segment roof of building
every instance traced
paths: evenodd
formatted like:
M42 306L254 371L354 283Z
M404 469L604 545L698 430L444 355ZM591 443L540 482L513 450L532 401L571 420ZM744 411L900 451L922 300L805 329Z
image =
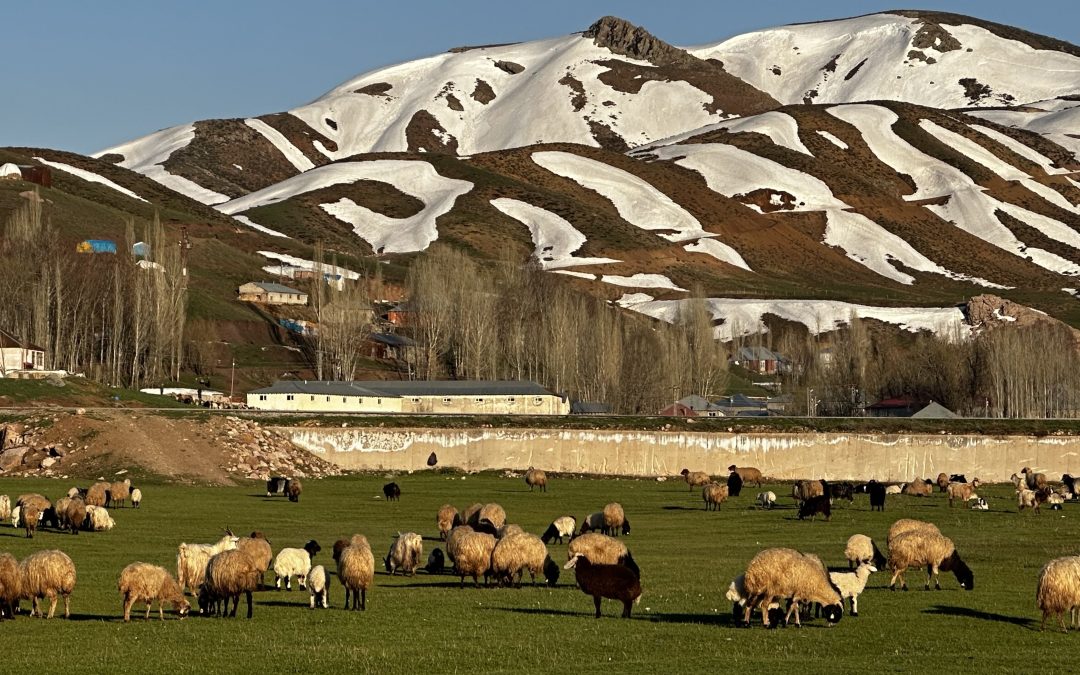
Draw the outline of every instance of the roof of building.
M520 381L481 381L471 380L449 381L315 381L286 380L275 382L272 386L248 392L254 394L300 393L305 394L346 396L383 397L390 398L412 396L531 396L554 395L536 382Z
M761 346L744 346L737 350L732 358L736 361L782 361L786 359L780 354Z
M291 288L279 283L271 282L250 282L266 292L301 295L306 295L306 293Z
M614 408L609 404L600 402L578 401L571 402L571 414L611 414Z
M914 399L909 397L895 397L883 399L867 407L867 409L873 409L877 410L886 409L900 409L913 408L918 406L918 402Z
M748 409L764 409L768 406L765 401L753 400L740 393L731 396L723 398L715 402L714 407L719 409L743 408Z
M695 411L710 410L716 407L706 399L698 395L690 395L678 400L678 402Z
M373 333L368 337L373 341L390 346L399 347L408 347L415 346L416 342L406 336L390 333Z
M44 351L44 349L27 341L25 343L19 340L13 335L0 328L0 348L6 348L25 349L35 351Z
M947 408L933 401L912 415L912 418L935 419L950 419L959 417L958 415Z

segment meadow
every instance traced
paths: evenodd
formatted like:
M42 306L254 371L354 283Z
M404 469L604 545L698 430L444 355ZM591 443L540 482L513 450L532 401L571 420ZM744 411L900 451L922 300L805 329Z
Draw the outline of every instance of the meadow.
M949 507L943 495L921 498L889 496L886 513L871 512L865 495L835 506L831 522L797 521L788 484L772 484L780 507L768 512L753 506L754 486L713 513L704 511L699 493L679 481L553 477L548 493L530 493L521 478L442 472L395 476L404 493L399 503L381 499L384 475L361 475L307 482L300 503L266 497L261 483L227 489L143 483L143 508L113 510L117 526L110 532L71 535L41 530L32 541L8 524L0 525L0 549L21 558L36 549L59 548L70 554L79 572L70 621L20 618L2 623L5 671L55 670L59 664L102 672L226 670L236 672L314 670L349 667L365 672L632 672L775 671L800 663L805 672L911 671L932 668L1019 672L1037 662L1041 670L1070 665L1080 635L1038 630L1040 617L1033 601L1039 568L1052 557L1077 553L1077 505L1039 515L1017 513L1010 484L981 489L992 508L987 513ZM558 515L581 517L610 501L622 502L633 529L625 540L642 570L643 596L631 620L618 619L619 604L605 600L602 620L592 618L592 601L575 587L572 570L564 571L557 587L461 588L452 575L386 576L380 563L366 613L342 610L343 589L332 579L330 610L309 611L306 590L257 592L253 619L192 617L181 621L167 610L165 621L137 619L124 625L116 580L124 565L139 560L174 568L178 542L215 542L227 526L239 535L263 529L276 550L315 538L324 548L314 561L333 569L330 550L335 539L359 532L368 535L378 560L399 531L417 531L425 536L425 553L440 546L433 518L440 504L502 503L510 521L538 534ZM908 571L909 592L889 592L885 570L873 575L860 602L860 614L829 628L820 619L777 630L735 628L724 591L755 553L770 546L788 546L819 554L830 566L844 566L844 542L853 533L869 534L883 547L888 525L901 516L937 522L975 572L975 590L963 592L951 574L942 574L942 591L923 591L924 571ZM56 499L72 481L0 479L0 495L38 491ZM566 545L548 546L558 563L566 561Z

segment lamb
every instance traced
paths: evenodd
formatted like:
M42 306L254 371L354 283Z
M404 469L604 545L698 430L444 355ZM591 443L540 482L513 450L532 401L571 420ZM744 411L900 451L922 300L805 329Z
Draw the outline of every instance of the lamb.
M1047 487L1047 480L1044 473L1036 473L1028 467L1024 467L1021 472L1026 482L1028 489L1037 491Z
M885 487L885 495L897 495L902 493L905 486L894 484L890 484Z
M873 564L866 562L861 562L854 572L829 572L829 578L833 585L840 591L841 601L846 598L850 598L850 613L852 617L858 617L857 598L864 590L870 574L878 570Z
M901 581L903 590L908 590L904 574L909 567L926 567L928 574L925 588L929 591L931 579L935 584L935 589L941 589L938 577L939 570L953 572L962 588L973 591L974 583L973 571L962 561L952 541L938 533L923 529L905 532L895 537L889 544L888 568L894 573L889 585L890 590L894 589L897 580Z
M540 488L542 492L546 492L547 482L547 477L544 471L530 467L525 474L525 483L529 486L531 492L536 487Z
M734 622L738 625L743 625L744 611L748 598L745 588L745 574L740 574L732 580L725 595L726 599L733 603L732 611ZM767 625L775 625L783 620L783 613L778 602L771 602L768 608L769 615Z
M87 516L87 508L85 502L80 498L69 498L67 503L64 507L62 514L62 522L66 524L72 534L78 534L80 528L83 526ZM59 504L62 500L57 500Z
M435 547L429 555L424 569L429 574L441 574L445 567L445 558L443 552L439 549Z
M396 501L400 500L401 490L396 482L392 482L383 486L382 490L385 498L388 501Z
M491 572L491 556L496 544L495 536L477 531L463 535L457 545L454 557L456 572L460 579L459 589L464 586L464 578L471 575L474 581L474 586L479 587L478 577L482 575L485 580L485 586L488 585Z
M143 497L141 489L137 488L133 488L131 491L130 496L132 504L132 507L138 509L140 507Z
M11 505L10 498L6 495L0 495L0 522L8 520L11 516Z
M415 576L415 569L419 567L423 552L422 537L418 534L411 532L399 534L392 545L384 561L386 571L393 576L398 568L410 576Z
M845 549L845 557L849 564L849 568L854 568L863 563L870 563L877 567L883 567L888 562L870 537L862 534L854 534L848 540Z
M1080 606L1080 556L1066 556L1051 560L1040 571L1037 584L1036 599L1037 605L1042 612L1042 621L1039 629L1044 630L1047 617L1055 613L1063 632L1067 632L1063 616L1066 611L1070 611L1070 622L1075 628L1078 616L1077 611Z
M85 501L88 506L105 507L109 499L109 495L110 483L98 482L89 487L86 494Z
M286 590L291 592L291 576L296 575L300 588L306 588L306 576L310 572L312 559L322 549L315 540L310 540L301 548L284 548L280 550L274 561L273 567L275 574L275 588L280 590L282 580L286 581Z
M11 517L11 524L13 528L17 528L21 526L22 521L21 512L22 511L21 506L16 505L12 510L10 515Z
M203 582L207 564L211 558L219 553L236 548L238 540L230 531L226 530L226 534L216 544L193 544L181 543L178 548L177 561L177 580L182 590L196 593Z
M620 503L614 502L604 506L603 511L603 533L612 536L618 536L619 532L625 535L629 535L631 530L629 522L626 518L623 508Z
M328 595L329 591L330 579L324 566L318 565L313 567L308 575L308 588L310 596L310 608L314 610L318 606L325 608L329 608Z
M271 545L262 532L258 531L253 531L250 536L237 539L236 548L249 556L255 564L256 568L260 571L259 588L263 586L266 571L269 569L273 556Z
M620 600L623 604L622 618L630 618L632 605L638 603L642 592L639 576L626 567L616 564L594 564L583 554L577 554L565 564L564 569L574 569L576 580L583 593L593 596L597 619L601 617L601 598Z
M897 519L890 527L887 537L887 546L891 549L895 540L901 535L913 531L922 531L935 534L941 534L937 526L932 523L911 519Z
M831 498L825 495L818 495L804 500L800 505L798 515L799 520L809 517L812 521L816 519L816 515L821 514L824 516L826 521L831 520Z
M440 534L440 538L445 541L450 531L455 527L462 524L460 514L456 508L449 504L445 504L439 508L436 517L436 523Z
M763 611L763 624L769 627L768 606L784 598L792 601L786 617L789 621L794 612L796 626L800 625L799 608L801 602L818 603L822 605L824 615L830 626L842 618L843 611L842 600L838 591L834 588L822 563L816 556L802 554L792 549L782 548L772 548L759 552L748 564L745 574L745 588L749 598L744 611L744 623L749 624L751 612L755 607Z
M112 508L122 508L130 496L130 479L125 479L124 481L114 482L110 485L108 499L107 507Z
M710 476L705 472L699 471L691 472L685 468L680 472L689 486L691 493L697 487L702 487L708 483L712 482Z
M290 502L298 502L302 491L302 484L298 479L294 478L286 480L284 490L287 497Z
M636 575L640 575L640 570L626 546L620 540L598 533L588 533L579 536L570 541L568 548L568 560L579 554L583 555L595 564L621 564L632 570Z
M446 540L446 549L448 557L453 562L456 558L456 553L461 539L464 535L476 531L468 525L462 525L452 529Z
M726 484L730 496L735 497L740 496L743 485L743 481L741 477L738 473L733 471L729 475Z
M756 500L762 508L769 509L771 510L774 506L776 501L776 494L771 491L757 493Z
M247 618L252 619L252 594L258 587L261 578L259 571L249 556L235 548L215 554L206 565L204 582L200 585L198 600L204 614L210 613L211 608L216 606L219 601L224 601L223 616L235 617L239 604L241 594L246 595L247 607ZM229 599L233 600L233 610L229 613Z
M728 471L737 473L744 484L753 482L756 487L761 487L763 481L763 477L762 473L759 469L751 467L737 467L733 464L728 467Z
M903 486L902 494L920 497L932 495L932 484L929 482L919 478L917 478Z
M535 535L523 533L505 537L497 542L491 554L491 572L498 582L506 586L513 584L520 588L524 572L528 571L535 586L537 574L543 574L549 586L555 586L559 577L559 567L551 559L544 543Z
M86 509L87 513L87 526L90 531L108 531L115 527L115 521L110 515L105 507L96 507L87 505Z
M557 539L559 544L563 544L563 538L572 539L576 528L576 520L571 516L562 516L557 518L550 524L541 537L542 542L546 545Z
M181 618L185 617L190 609L190 604L185 598L178 583L165 568L142 562L128 564L122 571L118 581L118 589L123 597L123 614L125 622L129 622L131 610L134 604L141 602L146 603L146 613L145 618L149 619L153 603L158 602L159 618L164 621L163 604L170 603Z
M792 495L793 499L799 502L804 501L812 497L825 495L825 487L821 481L800 480L794 483L792 489Z
M27 506L17 506L16 510L21 510L20 520L25 530L27 538L33 538L35 532L41 518L41 513L35 504L31 504Z
M975 491L980 485L976 478L972 483L948 483L947 488L948 498L950 509L953 505L954 501L966 502L980 497Z
M0 552L0 621L7 619L14 619L16 610L21 594L21 577L18 567L18 562L10 553Z
M68 555L58 550L42 550L31 554L21 561L18 568L20 580L20 598L32 600L31 616L43 614L43 607L39 607L39 601L47 598L52 600L47 618L53 618L59 596L64 598L64 618L70 618L70 597L75 587L77 579L75 566Z
M937 476L936 483L939 488L939 492L945 493L950 482L949 475L943 472Z
M342 551L337 564L338 577L345 590L345 608L350 610L350 594L352 599L352 610L366 610L366 591L372 587L374 579L374 558L366 537L362 535L354 535L350 541L350 545Z
M702 497L706 510L719 510L721 504L726 501L729 495L729 489L727 485L722 485L714 483L709 483L702 488Z

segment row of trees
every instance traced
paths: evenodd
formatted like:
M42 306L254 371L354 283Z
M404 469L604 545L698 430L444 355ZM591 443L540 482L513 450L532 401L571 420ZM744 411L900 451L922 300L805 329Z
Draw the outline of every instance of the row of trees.
M140 228L149 252L141 261L132 254L136 230L134 220L127 223L125 238L116 255L77 253L72 242L63 239L43 211L41 199L36 194L8 217L0 244L0 326L45 349L47 368L78 372L110 384L136 387L178 378L184 361L184 334L186 311L186 278L178 245L168 240L158 218Z

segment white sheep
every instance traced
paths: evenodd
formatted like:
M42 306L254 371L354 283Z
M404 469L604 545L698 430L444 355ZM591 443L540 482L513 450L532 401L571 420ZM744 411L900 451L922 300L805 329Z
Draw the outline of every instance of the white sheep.
M325 608L329 607L328 599L330 578L323 565L317 565L311 569L307 577L307 583L310 596L310 608L314 609L318 606Z
M557 539L559 544L563 544L563 538L572 539L576 528L576 522L574 518L570 516L561 516L553 521L541 537L544 544L548 544L552 541Z
M835 587L840 590L841 600L850 598L851 617L858 617L858 610L857 599L864 589L870 574L878 570L873 564L863 562L853 571L848 572L842 571L830 572L829 577Z
M235 549L238 539L230 531L226 531L226 535L215 544L194 544L182 543L178 546L177 561L177 581L182 590L197 593L200 585L204 582L207 563L215 555L224 551ZM88 511L92 508L88 506Z
M767 509L771 509L774 507L776 500L776 494L771 491L757 493L756 499L761 507Z
M978 510L985 511L989 510L988 504L985 498L979 497L974 502L971 507L972 510Z
M423 555L423 547L422 538L419 534L412 532L407 532L399 535L392 544L384 561L386 571L393 576L398 569L411 576L415 576L415 569L420 566Z
M291 590L291 579L294 574L297 578L300 588L306 588L306 579L311 569L312 559L321 548L315 540L311 540L302 548L284 548L280 550L274 561L273 568L275 575L275 588L280 590L283 578L286 584L286 590Z
M0 495L0 521L8 520L11 516L11 505L9 496L5 495Z

